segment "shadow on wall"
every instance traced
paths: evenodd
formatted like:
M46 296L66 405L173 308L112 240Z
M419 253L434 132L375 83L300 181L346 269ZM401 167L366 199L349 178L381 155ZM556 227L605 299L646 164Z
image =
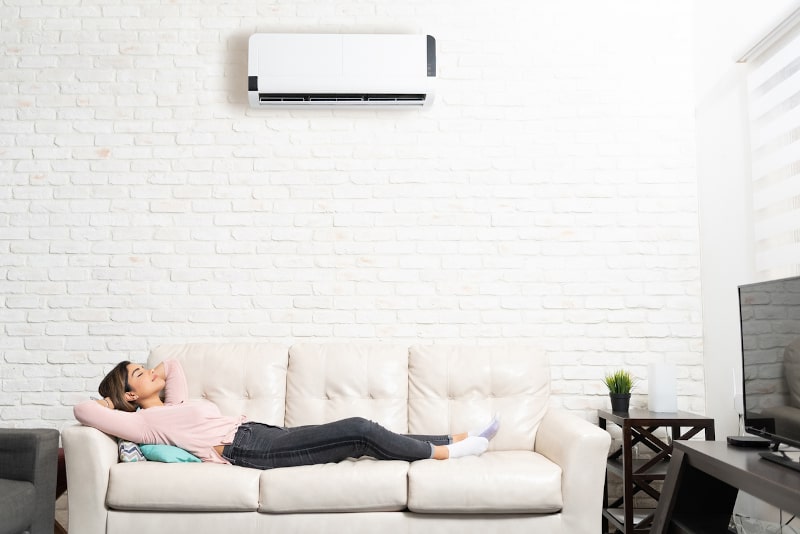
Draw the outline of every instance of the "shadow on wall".
M227 60L224 67L225 85L228 96L227 102L236 108L247 107L248 103L247 96L247 84L248 42L250 35L254 32L249 32L241 30L237 30L228 37L226 44L227 56Z

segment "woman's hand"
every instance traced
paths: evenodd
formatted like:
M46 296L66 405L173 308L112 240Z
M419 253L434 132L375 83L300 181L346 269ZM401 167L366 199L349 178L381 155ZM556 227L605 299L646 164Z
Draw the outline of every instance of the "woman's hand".
M113 410L114 409L114 405L110 397L105 397L105 398L97 400L96 402L102 406Z

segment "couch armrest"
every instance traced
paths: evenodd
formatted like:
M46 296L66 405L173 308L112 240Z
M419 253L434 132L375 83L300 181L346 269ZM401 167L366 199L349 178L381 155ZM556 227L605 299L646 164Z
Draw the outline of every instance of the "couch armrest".
M606 470L606 464L611 441L610 435L604 430L580 417L564 411L550 409L544 417L537 432L535 444L535 451L547 457L562 468L562 492L563 504L562 515L565 526L564 532L593 534L601 530L603 490Z
M36 534L53 532L59 439L59 432L54 429L1 429L0 434L0 478L13 480L30 482L34 485L35 491L34 517L30 527L30 533Z
M106 498L108 487L110 468L118 462L117 444L115 439L93 428L75 424L62 430L62 438L65 454L68 487L69 530L87 534L105 534L107 517Z

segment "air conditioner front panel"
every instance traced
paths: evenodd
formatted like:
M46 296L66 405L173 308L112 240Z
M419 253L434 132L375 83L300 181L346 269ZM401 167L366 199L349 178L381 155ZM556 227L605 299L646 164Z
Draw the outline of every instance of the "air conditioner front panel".
M249 100L253 107L282 106L291 101L299 105L341 105L348 100L359 105L429 105L433 95L432 84L435 77L435 65L431 65L433 38L421 35L255 34L250 39L248 71L249 79Z
M339 35L287 34L262 34L254 36L255 40L257 64L256 70L259 74L260 82L271 84L281 80L285 82L316 79L342 79L342 39ZM254 43L251 38L251 51Z
M420 36L414 35L349 35L342 38L342 55L343 59L342 72L343 77L350 78L361 76L368 73L376 78L395 81L423 79L427 77L426 66L426 40Z

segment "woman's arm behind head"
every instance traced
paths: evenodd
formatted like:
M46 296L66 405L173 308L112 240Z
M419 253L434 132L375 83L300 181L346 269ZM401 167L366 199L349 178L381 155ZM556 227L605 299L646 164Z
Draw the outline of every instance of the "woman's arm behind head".
M118 410L109 409L103 401L88 400L74 406L73 411L75 417L81 424L92 427L112 436L140 443L144 443L148 437L148 433L145 423L137 412L126 412Z

